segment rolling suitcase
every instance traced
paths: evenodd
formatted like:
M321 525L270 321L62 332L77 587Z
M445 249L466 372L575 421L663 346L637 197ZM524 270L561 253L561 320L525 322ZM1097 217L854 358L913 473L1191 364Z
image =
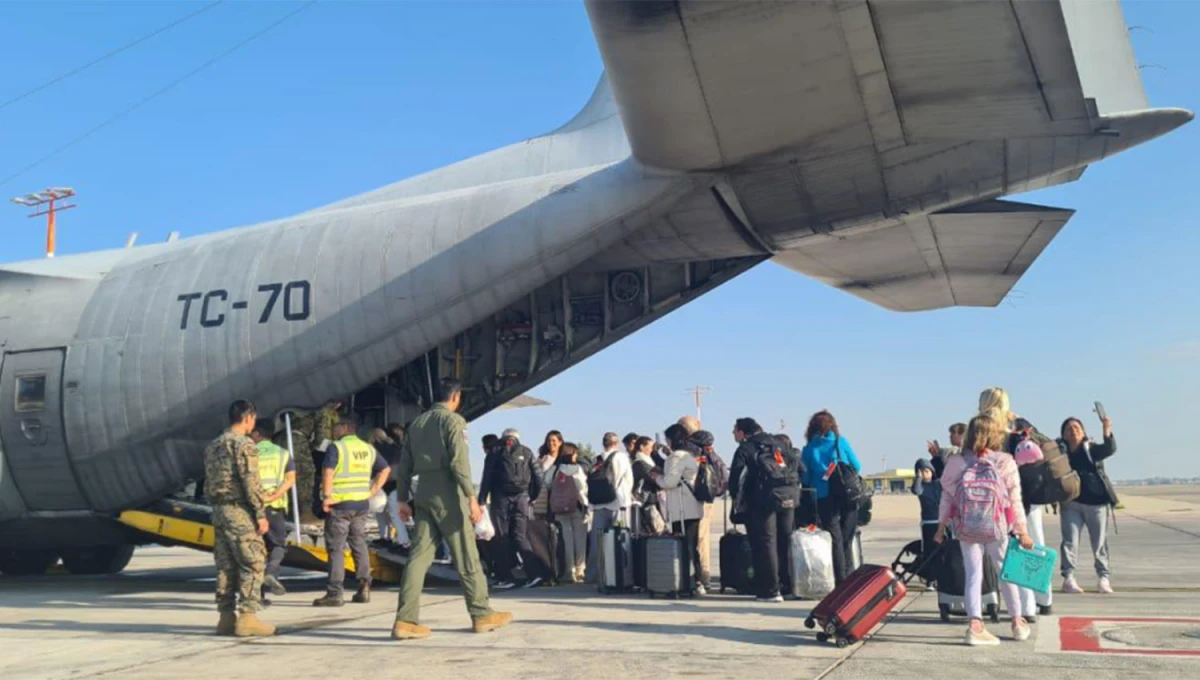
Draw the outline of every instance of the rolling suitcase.
M650 536L642 538L646 572L645 587L651 598L661 595L676 598L682 595L690 596L694 594L691 554L685 532L660 536ZM682 499L680 505L680 517L682 517ZM685 523L681 520L680 524L681 530Z
M811 629L819 626L818 641L834 640L839 648L863 640L877 624L903 599L907 592L906 585L887 566L865 565L855 571L814 607L805 621L805 626Z
M598 589L600 593L628 592L634 588L634 543L632 535L627 526L618 525L602 531L597 542L598 552L596 563L599 569L598 581Z
M860 641L866 637L871 631L907 594L907 583L932 560L943 552L943 546L938 546L919 567L910 571L901 579L888 567L867 564L858 568L814 607L805 621L805 626L811 629L819 626L818 640L823 642L833 639L839 648Z
M938 553L936 585L938 593L938 606L942 622L950 622L952 615L965 616L965 569L959 540L947 537ZM993 563L985 556L983 560L984 572L981 593L981 602L984 614L994 623L1000 620L999 609L1000 599L997 574Z
M719 541L720 592L724 594L728 588L740 594L753 594L754 572L752 546L748 535L737 531L736 524L731 530L728 525L728 496L724 499L723 520L724 533Z

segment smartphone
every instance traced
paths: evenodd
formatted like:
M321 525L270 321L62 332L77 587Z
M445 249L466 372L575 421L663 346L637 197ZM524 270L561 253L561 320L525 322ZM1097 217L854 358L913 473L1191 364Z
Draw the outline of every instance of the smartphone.
M1094 404L1094 409L1096 414L1102 421L1107 419L1107 415L1102 403L1097 400Z

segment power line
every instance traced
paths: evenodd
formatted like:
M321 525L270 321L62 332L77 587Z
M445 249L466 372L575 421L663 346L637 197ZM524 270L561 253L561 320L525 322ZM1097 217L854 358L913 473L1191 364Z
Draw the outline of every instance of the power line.
M217 0L187 15L161 27L156 30L120 47L110 51L83 65L51 79L41 85L16 96L0 104L0 110L25 99L86 70L100 63L118 55L208 11L225 2L225 0Z
M79 136L65 143L39 159L0 180L0 187L32 170L78 144L165 93L274 29L318 2L320 0L309 0L302 5L188 72L147 96L88 130Z

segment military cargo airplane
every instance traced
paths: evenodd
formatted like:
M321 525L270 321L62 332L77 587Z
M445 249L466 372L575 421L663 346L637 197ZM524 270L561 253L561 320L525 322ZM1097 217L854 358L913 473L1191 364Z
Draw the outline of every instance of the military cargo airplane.
M429 404L438 381L454 378L466 384L464 415L473 419L755 266L771 261L894 311L997 305L1071 216L1073 211L1002 200L1003 196L1078 180L1088 165L1169 132L1193 119L1187 110L1149 107L1117 0L1052 0L1020 3L845 0L815 2L587 0L586 7L606 70L591 98L573 119L550 133L286 219L162 243L0 266L0 442L0 570L34 572L60 557L73 573L120 570L128 559L128 538L113 514L162 497L199 473L201 448L220 428L231 399L252 398L263 412L357 393L403 418Z

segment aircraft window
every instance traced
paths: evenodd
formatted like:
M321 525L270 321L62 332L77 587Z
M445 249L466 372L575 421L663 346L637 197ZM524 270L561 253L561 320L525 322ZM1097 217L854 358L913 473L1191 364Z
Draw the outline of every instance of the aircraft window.
M46 375L19 377L16 381L16 402L15 411L20 412L40 411L45 409Z

